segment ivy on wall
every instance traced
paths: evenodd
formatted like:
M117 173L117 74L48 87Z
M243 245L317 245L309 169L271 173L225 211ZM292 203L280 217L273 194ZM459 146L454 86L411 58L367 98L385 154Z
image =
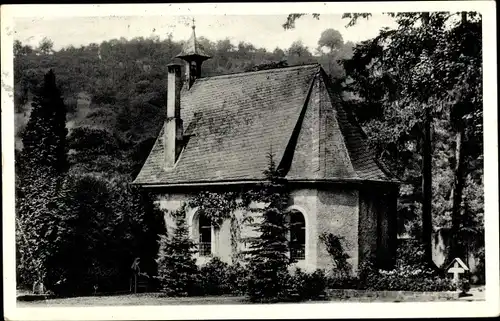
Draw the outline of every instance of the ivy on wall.
M251 220L246 211L243 211L243 216L239 217L234 213L239 209L247 210L249 203L249 198L238 192L220 192L202 191L189 200L188 205L192 208L197 208L197 210L210 220L215 229L219 229L225 220L230 220L231 245L233 262L239 261L241 258L241 254L238 250L238 245L241 240L241 226Z
M331 233L320 233L320 239L325 245L334 265L333 271L337 273L339 277L346 277L350 276L351 266L348 262L349 256L346 252L343 244L348 243L343 237L335 235Z
M282 191L284 184L283 179L280 174L275 165L272 153L268 157L270 162L269 167L263 173L268 182L237 192L221 192L203 191L192 197L188 202L188 206L196 209L211 221L214 228L219 229L225 220L230 220L230 225L232 256L233 262L241 261L243 254L238 248L238 244L242 241L241 234L241 228L246 224L253 223L253 218L250 213L266 211L276 207L285 208L288 201L288 194ZM251 202L268 204L262 209L250 207ZM235 213L239 208L243 211L241 217Z
M238 208L238 193L234 192L229 192L221 193L206 191L202 191L191 199L188 204L192 208L196 208L207 217L215 228L219 228L226 219L230 219L233 215L234 211Z

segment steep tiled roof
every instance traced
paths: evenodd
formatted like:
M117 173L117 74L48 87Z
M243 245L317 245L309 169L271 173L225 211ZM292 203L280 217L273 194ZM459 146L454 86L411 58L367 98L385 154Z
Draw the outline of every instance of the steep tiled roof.
M215 180L242 180L263 179L263 172L267 167L267 155L271 150L277 159L281 159L305 101L312 80L319 70L319 65L301 66L197 79L191 88L181 90L181 115L185 128L189 128L190 121L197 119L195 128L191 128L191 135L174 169L167 171L162 167L163 145L163 129L135 182L141 184L161 184L185 182L207 182Z
M365 180L387 180L389 177L382 169L376 160L373 150L369 148L366 136L359 124L356 121L354 115L343 107L341 101L332 90L331 86L326 86L327 90L332 102L334 103L337 114L337 118L348 150L352 165L354 168L359 178Z
M315 64L197 79L190 89L182 88L181 93L181 117L184 123L185 135L190 136L174 168L166 171L163 166L163 128L135 183L144 185L151 184L200 183L218 181L236 181L261 180L268 163L267 156L271 150L278 164L290 156L295 159L290 159L291 168L289 177L293 179L323 179L387 180L386 176L379 168L366 144L360 127L356 125L332 94L324 90L323 73L319 65ZM315 83L323 86L317 86L322 93L321 97L329 97L329 107L322 107L336 110L330 113L337 121L327 121L320 130L318 147L307 147L294 156L290 151L298 149L296 141L312 141L312 138L303 138L304 127L314 123L312 113L319 115L319 107L313 110L312 100L320 100L311 96ZM351 170L326 170L334 161L340 169L343 162L333 159L340 148L345 151L343 161L353 163L345 165ZM305 157L313 150L320 156L311 165ZM308 166L309 170L297 170L293 162ZM335 135L338 142L333 145L325 143ZM317 173L311 174L311 169L317 162ZM325 130L328 126L339 123L331 130ZM328 149L336 149L329 154ZM328 153L329 158L321 158Z

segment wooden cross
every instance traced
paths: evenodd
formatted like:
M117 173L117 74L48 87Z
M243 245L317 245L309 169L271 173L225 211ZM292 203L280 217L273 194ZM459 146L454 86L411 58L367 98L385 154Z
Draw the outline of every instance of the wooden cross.
M459 275L465 272L465 268L461 267L459 263L455 261L453 267L450 267L447 272L453 274L453 280L454 282L458 282L459 280Z

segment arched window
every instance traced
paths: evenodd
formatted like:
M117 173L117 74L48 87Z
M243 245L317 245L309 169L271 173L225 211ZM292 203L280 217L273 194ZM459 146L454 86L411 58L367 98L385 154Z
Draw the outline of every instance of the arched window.
M306 229L304 216L301 212L294 210L290 212L289 220L290 218L290 231L289 236L290 254L290 258L292 261L303 260L305 259L305 239L306 241L305 233Z
M199 256L210 256L211 254L212 235L211 226L211 220L204 215L200 213L199 218L198 230L199 234Z

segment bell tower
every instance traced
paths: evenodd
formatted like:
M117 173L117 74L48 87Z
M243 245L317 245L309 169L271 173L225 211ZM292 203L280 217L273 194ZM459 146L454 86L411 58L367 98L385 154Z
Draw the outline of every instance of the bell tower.
M201 66L204 60L212 58L204 52L204 48L197 42L196 37L194 20L193 18L192 34L188 41L184 45L181 53L175 56L185 61L186 84L188 89L191 87L196 79L201 77Z

